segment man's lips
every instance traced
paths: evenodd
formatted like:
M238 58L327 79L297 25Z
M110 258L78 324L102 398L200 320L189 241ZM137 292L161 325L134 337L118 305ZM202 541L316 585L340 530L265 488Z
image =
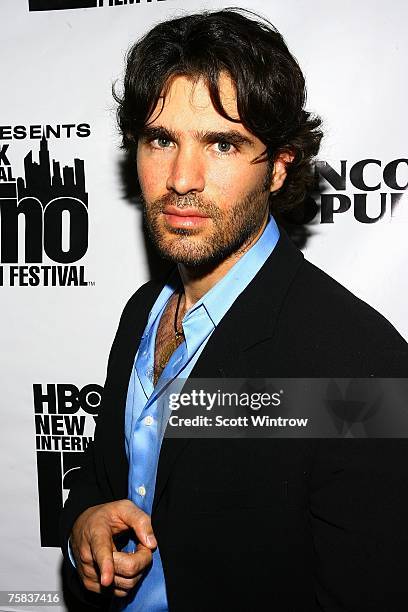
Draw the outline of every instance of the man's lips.
M167 224L175 228L194 228L204 225L209 216L194 208L178 208L174 206L164 206L163 212Z
M184 217L199 217L206 218L209 216L194 208L180 208L173 206L165 206L163 210L164 214L168 215Z

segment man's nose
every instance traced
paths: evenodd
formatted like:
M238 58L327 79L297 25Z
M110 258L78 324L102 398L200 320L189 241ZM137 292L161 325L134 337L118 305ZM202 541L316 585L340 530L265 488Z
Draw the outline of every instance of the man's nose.
M205 185L204 169L199 154L193 147L189 148L179 148L174 158L170 167L169 174L166 185L167 189L182 195L192 191L203 192Z

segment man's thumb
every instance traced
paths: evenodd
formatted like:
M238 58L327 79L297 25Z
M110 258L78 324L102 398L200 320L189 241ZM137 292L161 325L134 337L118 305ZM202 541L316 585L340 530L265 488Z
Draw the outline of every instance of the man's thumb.
M134 531L140 542L150 549L157 547L157 541L154 535L151 523L151 519L149 515L143 511L134 504L132 504L126 512L126 516L124 517L127 523Z

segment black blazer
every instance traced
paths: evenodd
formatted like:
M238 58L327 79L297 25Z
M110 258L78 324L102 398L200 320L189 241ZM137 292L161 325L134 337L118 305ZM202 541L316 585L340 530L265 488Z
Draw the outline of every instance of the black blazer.
M397 612L407 609L408 583L406 577L408 562L408 441L404 439L163 439L151 520L162 557L170 610L175 612L244 611L305 612L323 610L327 612ZM193 370L190 377L406 377L408 372L408 345L388 321L308 261L283 232L274 251L216 328ZM124 417L127 389L134 358L150 310L163 285L151 281L140 288L126 304L110 354L103 403L98 419L94 444L88 448L62 515L62 547L65 557L67 540L76 517L89 506L127 497L128 466L124 446ZM78 590L75 574L67 558L64 566L73 589Z

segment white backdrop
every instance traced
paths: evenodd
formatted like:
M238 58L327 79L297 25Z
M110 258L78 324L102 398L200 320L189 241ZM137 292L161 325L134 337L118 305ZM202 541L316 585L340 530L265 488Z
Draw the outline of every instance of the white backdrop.
M320 211L310 225L311 237L304 251L307 257L385 315L408 340L406 268L407 264L408 200L403 188L408 182L408 162L400 162L394 177L399 187L383 179L383 170L391 161L408 158L406 110L407 2L396 0L391 5L370 0L334 0L329 3L319 0L254 1L142 0L135 4L121 0L98 0L94 8L29 12L28 0L2 0L0 7L1 69L0 121L1 291L1 446L1 590L59 590L60 552L55 543L54 509L66 495L61 476L76 464L75 451L81 450L92 433L100 386L103 382L107 357L122 307L132 292L149 278L140 213L124 192L111 83L122 74L124 53L132 42L158 20L196 10L237 5L265 14L283 34L307 76L309 109L322 115L326 135L319 158L340 173L341 159L346 162L345 190L323 181L326 196L343 193L351 200L349 210L333 214L333 223L322 222ZM63 215L63 245L58 248L56 216L44 210L45 253L41 257L41 210L52 198L77 198L64 203L78 213L78 229L84 239L68 262L60 254L69 249L65 211ZM48 286L44 277L51 270L38 269L39 284L28 268L52 266L60 275L67 264L70 286ZM373 159L362 174L369 189L358 189L350 179L349 170L357 161ZM14 179L20 177L18 199L26 195L38 198L25 201L31 210L15 224L16 200ZM353 205L367 193L367 216L378 217L382 199L386 207L382 218L371 224L357 219L365 204ZM80 407L67 401L74 389L83 390ZM47 193L47 154L54 178ZM48 137L43 143L42 164L37 167L43 129ZM48 402L33 399L35 391L49 394ZM391 199L402 193L391 214ZM89 243L86 249L86 218L89 222ZM24 249L25 229L31 245ZM59 402L53 403L53 394L59 392ZM34 407L40 416L35 424ZM85 188L81 185L83 167Z

